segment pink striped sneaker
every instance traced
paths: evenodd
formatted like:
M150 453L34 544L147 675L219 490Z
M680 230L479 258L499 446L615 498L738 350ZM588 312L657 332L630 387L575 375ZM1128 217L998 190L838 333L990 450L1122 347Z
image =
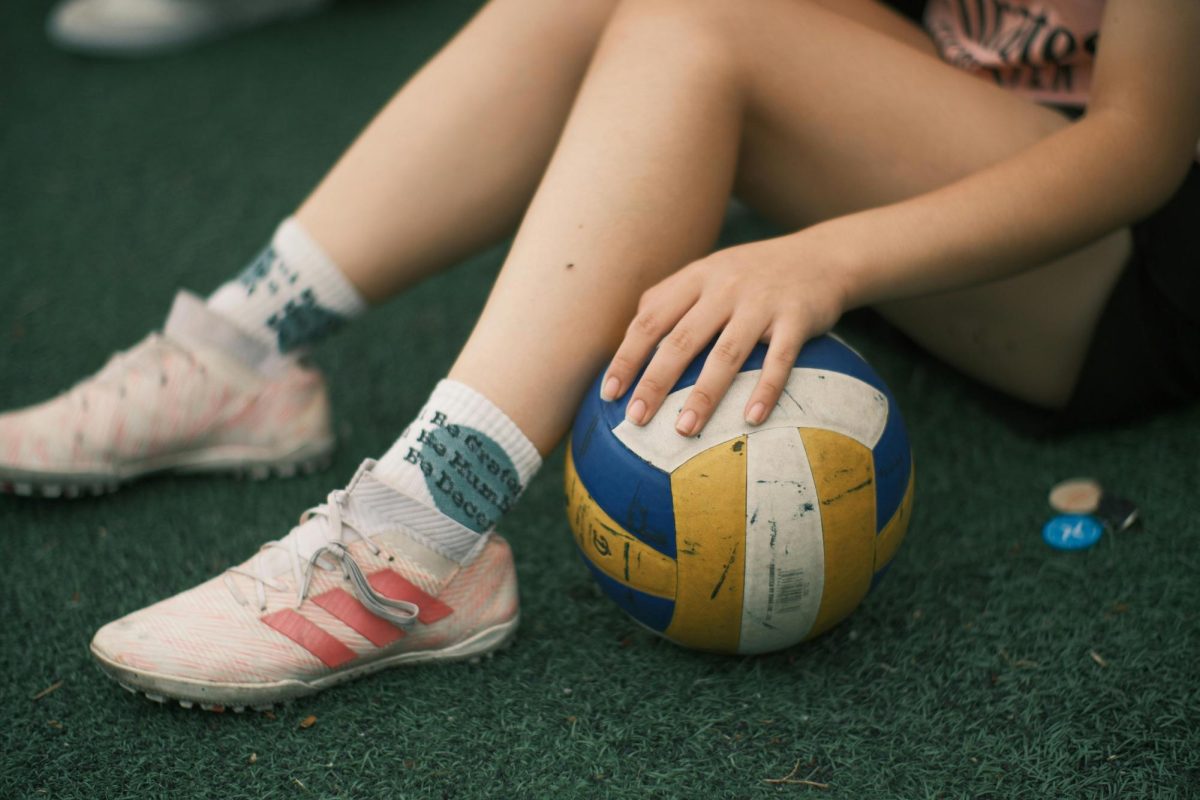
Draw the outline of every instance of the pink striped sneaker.
M90 647L103 670L127 689L161 703L169 699L211 710L262 708L392 666L476 658L505 645L515 632L519 617L516 577L509 545L496 534L479 535L465 528L447 533L440 514L375 479L367 460L344 491L330 493L327 503L310 510L283 540L267 543L254 558L196 587L102 627Z
M178 294L162 334L154 333L130 350L114 355L102 370L57 397L32 407L0 414L0 492L54 497L104 493L141 476L157 472L243 472L255 477L312 470L328 462L334 441L325 382L318 371L274 355L192 294Z

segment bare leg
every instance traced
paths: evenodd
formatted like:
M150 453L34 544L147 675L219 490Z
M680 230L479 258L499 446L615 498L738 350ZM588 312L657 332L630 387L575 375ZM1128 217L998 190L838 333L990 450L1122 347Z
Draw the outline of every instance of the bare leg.
M750 15L739 4L717 0L645 0L622 5L610 24L561 142L487 306L451 375L478 388L509 414L544 453L562 436L585 388L619 338L642 290L710 247L736 163L739 190L757 205L796 226L924 192L999 160L1066 124L1061 117L940 62L923 50L910 27L894 38L880 31L898 20L865 25L806 1L762 0ZM997 284L917 302L928 320L897 305L892 317L940 356L1013 394L1049 404L1062 401L1076 377L1095 319L1128 251L1128 233L1120 232L1082 254L1020 276L1020 293ZM939 330L952 329L966 315L985 330L972 347L941 341ZM1071 305L1066 314L1057 300L1070 285Z
M377 302L509 234L515 228L550 157L598 39L617 0L493 0L391 100L296 212L300 221L369 301Z
M473 386L505 411L543 453L551 450L564 433L585 388L617 344L642 292L656 281L710 250L715 240L734 178L742 108L731 68L721 56L721 41L697 34L695 26L673 24L673 16L649 25L639 4L627 4L611 21L561 141L475 330L449 376Z

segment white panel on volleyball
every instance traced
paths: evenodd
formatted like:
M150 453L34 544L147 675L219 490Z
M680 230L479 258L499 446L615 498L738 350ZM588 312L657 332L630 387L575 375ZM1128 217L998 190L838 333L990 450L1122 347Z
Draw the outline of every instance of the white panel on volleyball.
M808 634L817 616L823 591L823 535L820 507L808 458L798 430L793 427L753 432L748 438L746 449L747 470L745 577L739 653L768 652L793 644Z
M764 424L754 429L744 421L744 410L760 374L759 369L739 373L700 435L682 438L673 427L691 387L670 393L655 417L643 428L624 420L612 431L630 450L653 465L669 473L704 450L747 433L780 428L812 427L842 433L873 450L887 423L888 407L886 396L863 381L836 371L808 368L794 368L784 393Z

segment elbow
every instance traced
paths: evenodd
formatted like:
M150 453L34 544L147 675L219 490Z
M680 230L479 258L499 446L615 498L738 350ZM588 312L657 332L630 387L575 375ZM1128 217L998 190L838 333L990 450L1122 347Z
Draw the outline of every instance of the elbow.
M1125 117L1105 121L1110 134L1112 163L1123 163L1126 213L1131 221L1143 219L1161 208L1179 189L1200 154L1197 144L1197 133L1193 131L1167 130L1162 127Z

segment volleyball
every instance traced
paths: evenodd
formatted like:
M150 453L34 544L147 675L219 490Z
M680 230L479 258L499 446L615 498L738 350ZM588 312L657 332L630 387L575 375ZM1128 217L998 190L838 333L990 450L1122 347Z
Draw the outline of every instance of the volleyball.
M682 646L720 653L761 653L785 648L824 633L849 615L885 574L905 535L913 508L914 470L907 434L893 395L868 363L854 350L831 334L810 340L800 352L781 399L763 424L754 427L743 420L743 410L759 377L767 347L760 345L752 352L705 428L695 437L681 437L672 427L709 351L700 354L675 385L653 420L641 428L624 419L630 392L616 402L601 401L598 377L574 421L566 456L565 483L570 526L584 562L604 593L641 625Z

